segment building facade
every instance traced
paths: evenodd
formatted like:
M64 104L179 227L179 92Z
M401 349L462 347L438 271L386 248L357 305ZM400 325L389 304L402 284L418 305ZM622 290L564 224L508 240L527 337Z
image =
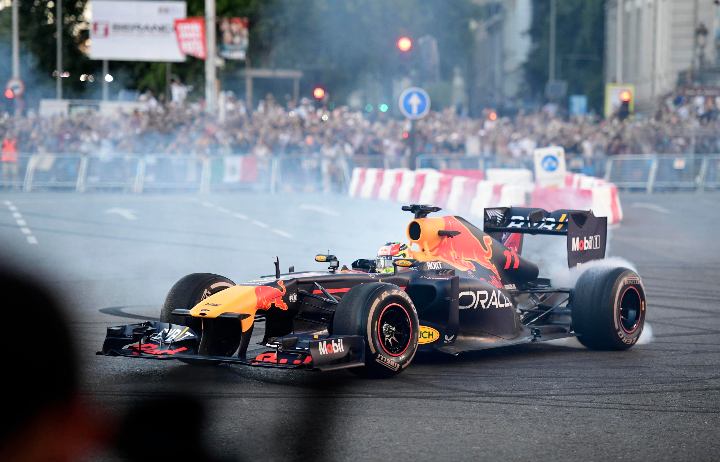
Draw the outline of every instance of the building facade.
M718 7L713 0L606 0L605 83L633 84L636 90L635 99L636 107L641 110L651 110L658 102L660 97L669 93L680 84L695 80L702 72L706 73L715 67L717 62L716 37L718 30Z

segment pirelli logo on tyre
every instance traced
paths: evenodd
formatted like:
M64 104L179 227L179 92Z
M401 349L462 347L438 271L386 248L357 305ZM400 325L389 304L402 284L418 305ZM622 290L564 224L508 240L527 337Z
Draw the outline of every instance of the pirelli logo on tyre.
M419 328L418 344L427 344L435 342L440 339L440 335L439 331L431 327L427 326L422 326L422 324Z

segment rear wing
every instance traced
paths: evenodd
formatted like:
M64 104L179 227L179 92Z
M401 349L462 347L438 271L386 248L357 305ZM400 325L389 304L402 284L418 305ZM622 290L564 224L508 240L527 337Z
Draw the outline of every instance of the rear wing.
M558 210L550 212L543 209L516 207L497 207L495 208L486 208L484 214L484 231L503 243L506 239L503 235L518 233L522 234L567 235L567 255L569 268L592 260L605 258L607 231L607 217L595 217L592 211L574 210Z

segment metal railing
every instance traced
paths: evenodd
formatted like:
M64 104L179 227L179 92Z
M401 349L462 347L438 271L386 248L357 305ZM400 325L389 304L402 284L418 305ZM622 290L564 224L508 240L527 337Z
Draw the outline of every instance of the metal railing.
M17 164L1 162L0 189L29 191L46 190L71 190L82 192L95 190L136 193L147 191L179 191L202 192L253 189L269 190L269 183L262 177L255 158L250 156L203 157L182 155L123 155L34 154L19 156Z
M715 189L720 188L720 155L664 154L657 155L623 155L610 157L607 161L605 179L613 183L622 189L633 190L641 190L651 193L655 191L669 191Z

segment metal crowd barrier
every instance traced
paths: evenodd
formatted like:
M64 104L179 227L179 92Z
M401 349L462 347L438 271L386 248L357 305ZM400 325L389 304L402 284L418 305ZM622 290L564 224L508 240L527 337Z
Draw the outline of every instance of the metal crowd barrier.
M315 192L330 193L334 192L341 193L345 192L349 186L352 169L359 164L344 156L329 158L318 153L312 154L285 154L273 156L269 162L269 177L270 189L271 193L284 192Z
M621 189L634 190L643 190L649 193L657 191L698 190L720 188L720 155L664 154L652 155L622 155L609 157L607 161L605 179L615 184Z
M1 163L0 189L29 191L44 190L71 190L82 192L95 190L140 193L144 191L186 191L205 192L255 189L269 190L269 181L259 173L256 157L234 155L210 158L184 155L139 155L123 154L101 155L57 154L19 155L17 168L7 163Z

